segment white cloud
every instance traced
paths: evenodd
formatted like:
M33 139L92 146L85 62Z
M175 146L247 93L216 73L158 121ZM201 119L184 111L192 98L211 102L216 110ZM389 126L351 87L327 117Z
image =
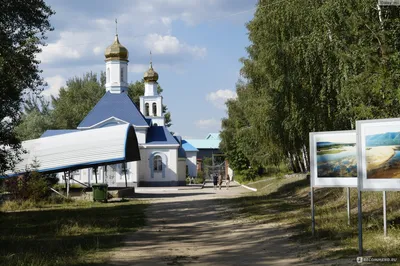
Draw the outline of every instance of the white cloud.
M103 53L105 49L103 48L105 47L99 46L95 46L97 47L93 48L93 52L95 55L99 55Z
M67 31L60 33L60 38L54 43L50 43L46 46L42 48L42 52L38 55L38 59L43 63L50 63L64 59L77 59L81 58L81 54L79 50L78 51L79 46L75 45L77 40L80 40L76 33Z
M58 96L59 90L61 87L65 86L65 80L62 76L58 75L55 76L46 78L45 77L45 81L48 83L48 88L43 91L42 94L47 97L50 97L50 95L57 96Z
M129 72L136 73L140 73L144 74L144 73L149 67L149 65L147 64L129 64L128 69Z
M207 101L211 102L212 104L218 108L223 109L225 109L226 106L225 105L226 101L230 99L236 99L237 95L235 91L227 89L223 90L218 90L214 92L208 93L206 96Z
M219 120L213 118L211 119L207 119L199 120L195 122L196 127L200 128L201 129L212 129L219 128L221 123Z
M185 43L180 42L179 39L174 36L170 35L149 34L145 40L145 46L155 54L170 54L174 55L179 54L189 54L195 57L201 58L205 57L206 53L206 48L202 48L197 46L191 46Z

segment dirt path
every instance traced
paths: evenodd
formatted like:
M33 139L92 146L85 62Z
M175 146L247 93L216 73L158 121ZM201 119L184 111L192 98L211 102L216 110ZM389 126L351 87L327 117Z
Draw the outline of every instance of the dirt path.
M143 198L149 199L152 203L146 212L149 224L141 230L128 237L124 247L113 252L109 265L224 265L310 265L302 262L299 256L300 248L288 238L288 232L273 225L267 224L252 224L237 220L227 219L229 212L234 211L223 205L221 198L237 197L250 191L238 186L229 189L215 190L209 186L203 189L154 191L144 190L139 193Z

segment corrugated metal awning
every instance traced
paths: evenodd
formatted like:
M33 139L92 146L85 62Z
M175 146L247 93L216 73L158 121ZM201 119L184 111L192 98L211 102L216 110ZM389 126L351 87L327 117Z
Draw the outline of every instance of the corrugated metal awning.
M44 173L52 173L98 166L140 160L140 153L134 128L129 124L125 124L102 128L87 130L26 141L22 142L22 148L27 152L21 156L22 160L17 164L14 171L7 172L8 176L26 172L32 169L32 165L38 164L36 171Z

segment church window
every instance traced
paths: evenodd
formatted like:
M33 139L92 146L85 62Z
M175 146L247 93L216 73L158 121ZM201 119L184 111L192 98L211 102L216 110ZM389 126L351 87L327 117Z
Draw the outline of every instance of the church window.
M153 126L158 126L158 124L156 123L154 123Z
M122 67L120 70L121 74L120 72L121 79L121 82L124 82L124 70Z
M153 162L153 168L155 172L159 172L162 171L162 159L160 155L156 155L155 157L154 155Z
M156 116L157 116L157 104L155 103L152 104L153 111L153 115Z
M148 116L149 116L149 103L146 103L145 106L145 114L143 115Z
M109 83L110 81L110 68L107 68L106 80L108 80L105 82Z

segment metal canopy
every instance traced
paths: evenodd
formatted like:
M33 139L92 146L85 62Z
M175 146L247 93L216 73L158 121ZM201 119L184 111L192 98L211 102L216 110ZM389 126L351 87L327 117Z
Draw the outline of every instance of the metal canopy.
M140 160L140 153L137 138L134 128L129 124L119 125L96 129L87 130L26 141L22 142L22 148L27 152L21 156L22 160L17 164L14 171L6 172L7 176L11 176L23 173L32 170L32 165L38 164L37 171L43 173L54 173L66 171L71 171L100 166Z

